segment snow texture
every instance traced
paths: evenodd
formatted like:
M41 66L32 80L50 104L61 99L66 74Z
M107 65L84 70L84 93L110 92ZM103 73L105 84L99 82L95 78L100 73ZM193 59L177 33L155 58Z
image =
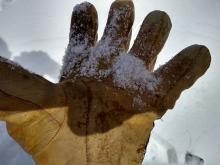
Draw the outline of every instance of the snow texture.
M132 89L141 91L152 90L155 88L157 83L158 83L158 79L155 78L152 73L147 70L145 66L143 61L134 56L130 54L121 54L116 60L114 64L113 65L113 76L116 86L124 88L132 88Z
M149 153L147 157L146 156L143 162L143 165L184 165L202 165L204 164L204 160L198 156L192 154L188 152L184 153L183 158L181 154L177 154L175 147L162 137L156 133L154 132L151 133L150 141L147 147L147 153Z
M155 164L165 163L171 165L175 165L179 164L178 156L176 150L173 145L172 145L167 141L163 138L157 134L155 133L151 133L150 142L147 147L147 153L152 153L144 160L143 164L147 164L150 162L157 163Z
M111 63L111 55L117 52L116 47L112 47L108 45L108 39L98 44L96 48L91 48L90 51L86 50L84 44L80 44L77 46L72 46L74 42L71 42L67 50L67 53L64 59L65 70L63 70L63 74L72 74L73 70L78 64L79 70L78 76L94 77L100 80L112 75L114 84L118 87L125 88L130 88L136 90L143 91L150 90L154 90L160 79L156 79L151 72L148 71L145 66L143 61L131 54L122 53L114 59L111 67L102 69L103 68L99 68L99 62L105 60L103 61ZM69 53L72 56L68 56Z
M186 153L185 158L185 165L203 165L204 164L204 160L201 158L197 156L190 153Z
M63 68L61 74L67 76L75 74L75 78L77 76L93 77L101 81L102 80L108 77L112 77L114 83L116 87L133 89L142 92L149 90L153 91L157 84L158 84L159 80L154 77L152 73L147 70L145 66L143 61L131 54L124 52L124 47L126 42L126 38L120 37L116 37L118 32L120 23L120 19L128 13L127 9L123 7L123 8L114 11L109 24L107 26L105 32L105 36L99 41L95 47L88 48L88 36L83 36L80 34L74 35L74 37L70 39L70 41L66 51L66 54L63 60ZM78 12L86 10L87 6L86 7L87 3L75 6L74 10L77 10ZM142 101L138 98L134 98L134 103L139 103ZM71 31L70 36L75 32Z
M66 51L65 55L63 59L63 66L61 72L62 75L64 75L68 76L73 73L74 69L78 69L75 67L81 63L83 59L87 57L88 53L89 53L87 49L86 50L87 46L88 40L86 39L83 41L79 39L83 37L79 34L80 35L73 37L75 38L71 38L67 48ZM79 70L75 71L76 72Z

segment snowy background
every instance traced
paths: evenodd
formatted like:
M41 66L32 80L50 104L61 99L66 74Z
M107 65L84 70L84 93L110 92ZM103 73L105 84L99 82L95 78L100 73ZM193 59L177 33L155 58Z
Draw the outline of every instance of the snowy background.
M212 55L212 64L208 71L191 89L184 92L172 111L168 111L162 119L155 122L155 127L152 134L148 148L148 157L143 164L158 163L163 164L176 163L183 164L185 155L188 151L204 159L204 165L219 165L220 159L219 155L220 151L220 109L218 105L220 88L220 78L218 77L220 70L220 20L220 0L187 0L183 1L169 0L134 0L136 10L136 14L132 38L134 39L146 14L154 10L165 10L171 18L173 25L170 36L157 62L157 67L167 61L178 52L185 47L196 43L208 46ZM0 55L14 60L21 64L25 67L41 75L54 82L58 81L59 70L68 40L69 26L71 13L74 5L81 2L80 0L67 0L63 1L57 0L0 0ZM0 164L5 165L30 165L34 164L30 156L23 152L19 146L7 135L3 121L0 126ZM108 9L113 1L111 0L94 0L89 0L96 6L99 16L99 37L101 36L107 19ZM170 158L168 153L172 153Z

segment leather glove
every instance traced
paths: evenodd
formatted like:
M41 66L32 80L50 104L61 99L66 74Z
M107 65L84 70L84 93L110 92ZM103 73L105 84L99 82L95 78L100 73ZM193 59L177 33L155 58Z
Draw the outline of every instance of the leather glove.
M154 66L158 55L168 37L171 27L171 22L168 15L161 11L153 11L144 20L133 46L128 51L132 30L131 30L134 19L134 6L131 0L116 0L111 6L105 30L101 39L97 43L97 35L98 21L96 9L92 4L85 2L76 6L73 11L70 30L69 41L59 83L54 84L35 74L28 71L8 60L0 58L0 119L6 121L9 134L31 155L38 165L122 165L132 165L141 164L150 133L153 127L154 120L161 118L167 110L173 108L182 91L190 87L208 69L211 59L209 51L205 46L195 45L187 47L158 69L154 70Z

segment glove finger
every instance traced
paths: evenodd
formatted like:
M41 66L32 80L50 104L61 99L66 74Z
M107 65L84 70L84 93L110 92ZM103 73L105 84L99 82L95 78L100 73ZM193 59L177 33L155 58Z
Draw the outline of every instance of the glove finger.
M130 0L116 0L111 6L106 26L104 32L104 33L100 41L97 46L97 48L95 52L99 58L99 67L97 68L104 69L110 67L115 56L116 56L121 52L127 51L130 41L131 29L133 24L134 18L134 5L132 1Z
M63 66L61 74L61 78L60 81L62 81L66 79L76 75L79 71L80 69L80 65L84 59L88 57L89 53L89 48L95 45L97 38L98 18L97 13L95 7L91 4L87 2L85 2L75 6L72 13L71 23L70 30L69 38L69 42L64 59L63 60Z
M186 48L179 53L172 59L166 64L161 67L154 72L154 74L159 80L160 81L158 87L155 92L155 93L159 94L160 98L162 102L161 107L164 107L161 109L165 109L173 108L174 105L176 101L179 97L182 91L192 86L197 79L204 74L209 67L211 60L211 56L209 51L205 46L197 45L193 45Z
M130 53L138 57L144 61L148 70L153 70L157 57L158 53L160 52L164 45L168 37L172 25L169 17L165 12L159 11L153 11L146 17L142 24L141 28L135 41L130 51Z

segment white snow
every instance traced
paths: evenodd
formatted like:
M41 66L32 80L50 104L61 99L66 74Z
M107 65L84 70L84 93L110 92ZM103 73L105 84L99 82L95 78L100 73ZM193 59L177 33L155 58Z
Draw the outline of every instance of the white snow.
M107 36L99 41L96 46L91 48L87 48L88 40L86 36L82 36L79 34L71 38L64 57L63 62L63 68L61 74L68 76L74 72L78 76L94 77L101 80L109 76L113 76L113 81L116 86L122 88L129 88L143 92L147 90L154 90L159 80L154 77L146 68L143 61L131 54L125 53L120 46L124 42L124 38L113 40L112 37ZM117 25L115 16L113 16L112 23L110 23L114 26L109 27L108 32L112 35L116 33ZM119 16L122 13L118 13Z
M181 154L177 152L176 148L174 146L161 136L153 131L151 134L150 141L147 147L147 151L148 155L145 158L143 162L143 165L183 165L202 165L204 164L204 160L198 156L195 155L188 152L185 153L185 152Z
M203 165L204 164L204 160L201 158L188 152L187 154L186 152L185 161L185 165Z
M154 90L159 81L159 80L155 78L151 72L147 70L145 66L143 61L136 57L130 54L127 54L123 53L117 58L116 59L112 69L113 71L113 76L114 82L116 85L116 86L124 88L130 88L135 90L139 90L140 92L144 92L147 90Z
M153 132L152 131L149 143L147 147L147 151L148 155L145 159L143 163L143 165L147 165L148 163L161 164L178 165L179 163L177 152L173 145L169 143L169 142L159 135Z
M123 53L119 54L112 62L113 63L110 67L104 68L99 68L100 61L102 62L103 60L108 63L111 63L112 54L116 54L118 50L117 50L116 46L109 46L109 40L105 40L104 42L100 42L96 47L90 49L90 51L85 49L86 44L79 44L76 46L73 44L76 41L71 41L67 49L66 55L64 59L64 66L63 73L68 75L72 73L75 66L79 64L79 76L94 77L101 80L109 76L113 76L113 81L116 86L122 88L129 88L143 92L147 90L154 90L160 79L156 79L151 72L147 70L145 66L143 61L131 54Z
M120 46L125 42L126 38L120 37L121 38L116 38L119 28L119 24L120 20L128 14L128 10L129 6L126 8L115 9L112 12L112 16L110 22L106 28L105 37L100 40L94 48L87 49L87 44L88 39L87 36L75 36L71 39L67 49L66 54L63 61L63 68L61 74L67 76L73 73L73 68L78 72L78 76L96 77L100 80L110 75L113 70L112 68L100 68L100 61L105 65L111 64L113 56L117 55L119 52L123 52L123 48ZM79 11L86 10L86 4L78 5L73 9ZM70 31L70 36L74 32ZM85 40L82 43L82 38ZM81 66L76 66L79 65ZM78 71L79 68L79 73Z
M137 90L140 92L144 92L148 90L153 91L159 81L159 80L155 78L151 72L147 70L145 66L143 61L131 54L124 52L123 44L125 43L126 38L120 37L114 37L118 36L119 24L120 20L128 14L129 14L128 5L126 9L125 7L118 9L112 9L112 16L110 22L106 28L104 37L99 41L95 47L89 48L87 47L88 43L88 36L83 36L80 34L74 35L74 37L70 39L70 41L66 51L66 54L63 60L63 68L61 74L68 76L74 72L75 76L79 76L94 77L99 80L102 80L107 77L112 76L115 86L122 88L127 88ZM78 5L73 9L79 11L86 10L86 3L82 5ZM138 101L140 104L141 100L136 98L135 98L134 103ZM71 37L73 32L74 33L72 28L70 35Z

